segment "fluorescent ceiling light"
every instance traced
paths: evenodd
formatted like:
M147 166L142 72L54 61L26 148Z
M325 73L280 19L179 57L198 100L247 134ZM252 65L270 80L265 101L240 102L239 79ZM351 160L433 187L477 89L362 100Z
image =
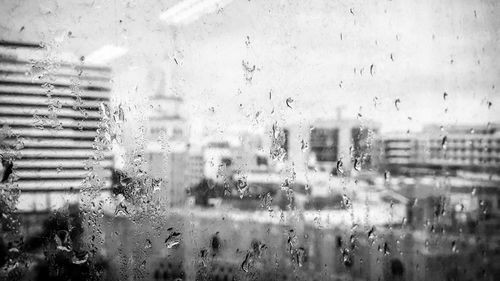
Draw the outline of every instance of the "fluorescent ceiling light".
M187 24L192 22L204 15L211 13L227 6L233 0L185 0L170 8L166 11L160 15L160 19L167 22L168 24L175 25Z
M117 58L122 56L128 52L129 51L125 48L112 45L105 45L85 57L85 62L90 63L96 64L100 64L107 63Z
M165 21L169 21L170 20L180 13L185 10L189 10L191 6L195 5L198 1L199 2L203 0L185 0L173 6L166 11L160 15L160 19Z

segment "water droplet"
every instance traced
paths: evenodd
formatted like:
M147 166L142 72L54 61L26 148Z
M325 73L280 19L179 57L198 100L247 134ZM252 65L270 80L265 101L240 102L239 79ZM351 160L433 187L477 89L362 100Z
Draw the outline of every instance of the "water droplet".
M458 252L457 248L456 241L452 241L451 246L452 252L456 252L454 253Z
M242 263L241 265L241 269L245 272L248 273L249 271L251 258L251 254L252 253L248 252L245 257L245 258Z
M180 244L181 240L181 233L173 231L165 240L165 244L168 249L170 249L176 247Z
M152 248L152 242L148 239L146 239L145 249L149 249Z
M400 107L399 109L399 106L401 102L401 101L399 98L395 100L394 104L397 110L399 111Z
M296 262L299 267L302 267L305 259L305 249L303 247L299 247L299 248L295 250L295 256Z
M361 169L361 165L360 161L356 158L354 162L354 168L356 171L360 171Z
M100 105L101 114L103 115L103 118L108 119L110 118L110 111L109 107L105 102L101 102Z
M372 225L372 227L368 232L368 238L370 239L374 239L375 237L375 229Z
M441 145L443 150L446 150L447 140L447 136L445 136L442 138L442 142Z
M305 142L303 138L301 141L301 149L304 153L308 148L308 145L306 141Z
M245 44L248 48L249 47L251 43L250 41L250 37L247 35L246 37Z
M383 246L383 249L384 255L390 255L390 252L389 247L386 241Z
M349 250L350 249L343 249L342 252L342 261L344 265L345 266L349 268L352 267L353 263L352 255L351 254Z
M350 238L350 243L353 244L355 243L356 239L355 235L351 235Z
M347 195L345 194L343 194L342 197L342 206L345 208L349 208L351 205L351 201Z
M384 174L384 179L387 183L390 179L390 172L389 171L385 171Z
M283 161L286 155L286 151L284 147L285 141L286 143L286 138L287 138L285 130L281 129L278 125L276 121L272 127L271 134L272 142L270 150L270 155L273 160Z
M122 202L116 206L115 212L115 216L118 215L125 215L123 216L129 215L129 213L126 205Z
M67 246L57 246L56 248L59 250L67 252L71 252L71 247Z
M338 174L342 174L344 173L343 168L343 163L341 159L340 158L337 162L337 166L336 167Z
M269 192L264 195L262 199L261 207L267 209L268 212L271 213L273 212L272 205L272 201L273 199L270 193Z
M251 83L253 78L253 74L255 71L256 70L256 66L254 65L250 66L252 65L247 61L242 61L242 68L243 66L245 80L249 83Z
M246 179L246 177L242 177L237 180L237 187L240 194L240 199L243 199L244 195L247 193L249 188Z
M124 116L125 114L124 113L123 106L120 104L118 107L118 119L120 122L124 122L125 120L125 116Z
M85 251L83 251L81 252L75 253L72 258L72 263L78 265L86 263L89 257L89 253Z

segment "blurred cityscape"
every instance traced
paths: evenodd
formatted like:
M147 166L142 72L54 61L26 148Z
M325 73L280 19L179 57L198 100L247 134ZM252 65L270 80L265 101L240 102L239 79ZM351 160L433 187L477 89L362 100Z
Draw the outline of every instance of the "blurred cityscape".
M192 134L193 124L182 109L186 102L181 92L172 89L180 78L168 68L151 68L158 79L151 84L146 110L139 113L145 121L139 139L133 139L126 127L130 111L139 111L136 105L117 102L111 98L113 70L107 63L95 63L87 57L51 59L50 49L44 44L0 38L0 139L1 175L0 194L0 280L15 280L497 280L500 275L500 124L479 122L475 124L427 124L419 130L387 132L383 123L358 114L357 118L345 113L342 106L331 107L321 118L310 117L302 120L272 119L260 124L260 129L219 130L206 127L200 134ZM252 80L253 69L243 61L246 81ZM162 15L164 21L182 21L167 12ZM295 106L294 99L289 98L282 102L291 109ZM400 100L396 99L393 106L399 111Z

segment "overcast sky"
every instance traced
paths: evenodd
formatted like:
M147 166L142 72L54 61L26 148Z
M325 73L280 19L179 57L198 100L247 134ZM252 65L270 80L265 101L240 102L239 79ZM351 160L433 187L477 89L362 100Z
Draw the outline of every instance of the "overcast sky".
M347 1L235 0L223 9L203 16L191 23L173 28L160 20L160 14L179 1L112 1L84 0L36 1L0 0L3 7L0 11L0 37L7 39L49 42L56 52L71 52L78 56L87 55L107 44L127 49L128 53L110 63L115 74L113 98L132 106L142 105L155 90L159 68L171 73L176 94L183 95L185 116L197 130L206 126L226 130L236 125L256 129L274 120L299 122L304 119L335 118L335 108L342 105L344 118L372 119L381 123L383 131L416 129L423 123L468 123L485 124L500 121L500 61L499 57L500 5L497 1L434 1ZM142 110L132 109L130 121L145 115ZM256 70L246 74L243 63ZM292 98L291 108L286 106L286 98ZM395 100L400 100L398 110Z

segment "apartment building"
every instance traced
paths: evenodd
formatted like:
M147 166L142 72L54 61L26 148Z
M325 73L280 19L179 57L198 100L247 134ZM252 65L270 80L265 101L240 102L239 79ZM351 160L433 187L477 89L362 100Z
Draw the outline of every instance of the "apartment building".
M88 196L95 198L109 193L111 186L111 170L113 166L113 156L110 149L111 137L107 129L115 113L109 105L111 69L107 67L86 65L84 59L64 60L52 57L48 54L48 50L39 44L0 41L0 141L1 157L4 173L1 185L2 190L20 191L16 207L19 212L43 212L61 207L67 203L79 202L84 190Z

